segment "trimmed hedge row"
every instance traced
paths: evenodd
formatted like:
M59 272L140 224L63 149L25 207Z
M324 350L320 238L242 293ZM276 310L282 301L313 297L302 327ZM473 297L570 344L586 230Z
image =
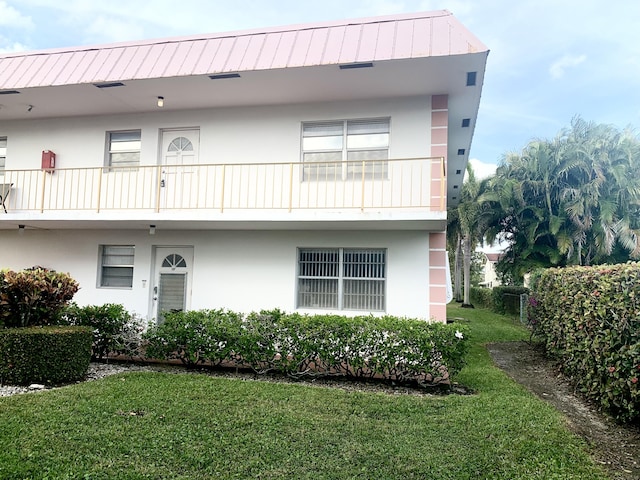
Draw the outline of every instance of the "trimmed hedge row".
M167 313L164 322L150 328L145 337L148 341L146 357L169 360L177 359L188 366L203 364L233 366L253 369L257 373L278 371L293 377L338 375L350 378L369 379L373 378L429 386L448 383L449 376L461 369L468 346L464 338L467 332L461 326L438 324L392 317L360 317L350 318L334 315L313 315L285 314L279 310L251 314L246 316L223 309Z
M87 372L91 357L92 330L85 327L66 327L48 326L7 329L0 329L0 383L5 383L17 385L27 385L33 383L52 385L76 381L83 379Z
M493 308L493 293L492 289L483 287L471 287L470 292L470 297L471 303L475 306L480 308L491 309Z
M542 274L530 302L529 313L533 333L542 339L548 352L560 359L563 371L574 380L583 393L609 411L620 421L640 421L640 263L629 263L612 266L584 267L572 267L561 269L549 269Z

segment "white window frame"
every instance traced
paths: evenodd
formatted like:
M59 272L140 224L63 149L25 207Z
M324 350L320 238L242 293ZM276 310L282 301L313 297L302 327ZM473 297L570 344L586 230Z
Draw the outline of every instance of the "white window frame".
M391 120L389 116L380 118L358 119L327 121L303 122L301 130L301 159L304 164L303 171L303 181L319 181L358 180L367 179L388 179L388 164L390 141ZM313 156L320 157L326 156L328 160L310 160ZM322 135L323 128L327 134ZM334 141L336 145L329 145Z
M99 251L99 273L98 288L131 289L133 285L135 250L135 245L101 245ZM122 261L114 263L113 257L131 257L130 261L124 262ZM129 279L125 284L110 284L114 278L121 279ZM109 275L106 270L122 273L121 275ZM122 250L116 254L116 249Z
M136 167L140 165L141 149L141 129L131 129L133 130L109 131L106 134L106 166L115 168L126 167ZM114 161L114 156L119 154L133 154L136 160Z
M0 136L0 176L3 176L6 168L6 161L7 145L7 141L8 141L6 136Z
M296 308L303 309L342 310L376 312L386 312L386 288L387 250L383 248L306 248L298 247L297 252L297 273ZM349 263L349 256L364 256L368 261L357 263Z

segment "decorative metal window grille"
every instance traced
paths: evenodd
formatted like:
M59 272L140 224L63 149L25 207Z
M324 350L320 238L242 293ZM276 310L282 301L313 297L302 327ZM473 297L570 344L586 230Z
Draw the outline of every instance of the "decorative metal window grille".
M192 142L188 139L184 137L178 137L171 141L168 147L168 152L174 152L193 151L193 146Z
M163 260L162 267L165 268L169 268L173 269L178 268L186 268L187 266L185 259L181 255L177 254L170 254Z
M313 181L361 180L363 176L368 179L382 179L388 177L388 164L384 160L388 159L390 125L390 118L382 119L354 120L331 122L314 122L304 123L302 129L302 157L305 164L303 172L303 179Z
M298 284L297 307L341 310L384 311L386 307L385 302L386 278L386 249L360 249L332 248L330 249L298 249Z
M130 288L133 284L134 254L135 246L123 246L103 245L101 248L101 266L100 287Z

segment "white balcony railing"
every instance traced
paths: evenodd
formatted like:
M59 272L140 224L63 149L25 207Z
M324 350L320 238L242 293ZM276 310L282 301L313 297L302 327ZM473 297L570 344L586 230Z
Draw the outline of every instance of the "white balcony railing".
M0 181L7 193L4 205L9 213L64 211L90 211L137 210L159 212L177 210L210 210L220 212L239 209L278 210L292 211L304 209L358 209L362 211L373 209L426 209L430 211L445 211L445 184L444 161L441 157L348 162L308 163L268 163L163 165L128 167L61 168L54 171L36 170L5 170Z

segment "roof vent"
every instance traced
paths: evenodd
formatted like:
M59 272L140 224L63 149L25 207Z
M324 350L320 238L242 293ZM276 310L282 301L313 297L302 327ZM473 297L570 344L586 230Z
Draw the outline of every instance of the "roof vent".
M4 95L19 94L20 92L16 90L0 90L0 95Z
M221 79L240 78L240 74L236 73L228 73L226 74L218 74L210 75L209 78L213 80Z
M459 149L458 148L457 154L460 155L465 155L466 150L463 148Z
M459 169L457 169L456 172L456 174L461 174L461 170Z
M470 118L466 118L462 119L462 127L465 128L470 126Z
M96 87L101 89L105 88L109 88L125 86L125 84L121 82L111 82L107 83L102 83L92 84Z
M373 63L371 62L367 62L363 63L359 63L343 64L338 67L342 70L350 69L369 68L373 67Z

